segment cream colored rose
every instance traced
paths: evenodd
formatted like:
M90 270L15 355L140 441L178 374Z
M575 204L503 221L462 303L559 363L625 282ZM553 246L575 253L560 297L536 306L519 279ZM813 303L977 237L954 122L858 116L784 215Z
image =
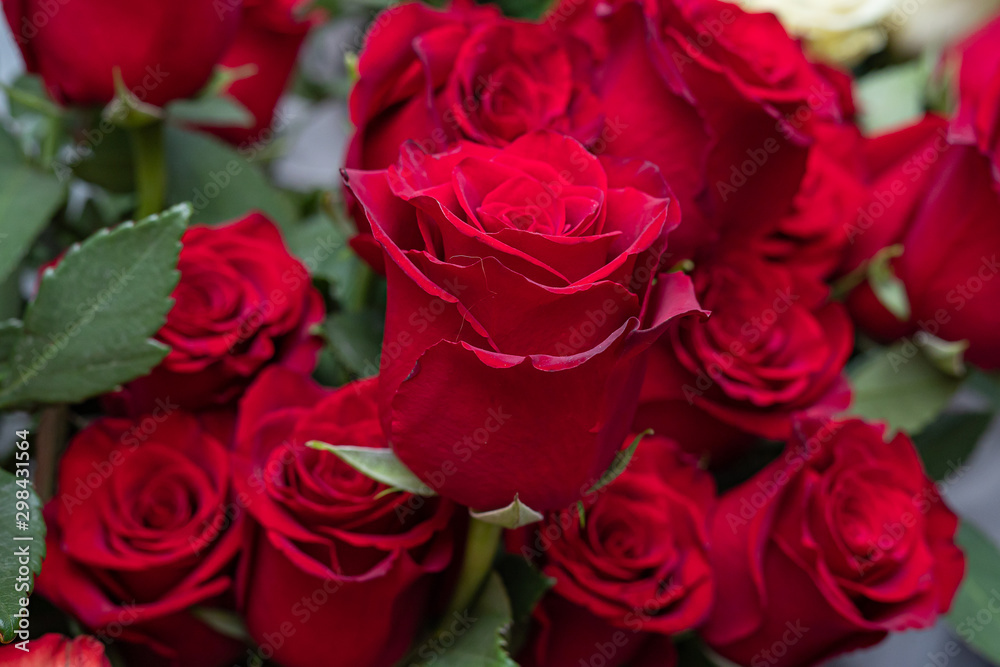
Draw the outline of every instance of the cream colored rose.
M774 12L791 34L804 38L810 51L820 58L842 65L852 65L882 48L886 41L886 30L878 24L888 16L901 0L730 0L750 11L759 12Z

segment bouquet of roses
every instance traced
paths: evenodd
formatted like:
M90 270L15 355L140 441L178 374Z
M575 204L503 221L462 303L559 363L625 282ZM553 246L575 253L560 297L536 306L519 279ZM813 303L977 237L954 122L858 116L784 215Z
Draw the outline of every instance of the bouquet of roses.
M1000 21L977 14L933 45L907 49L900 27L922 10L899 2L812 4L686 0L581 0L389 5L283 0L138 0L3 0L8 33L0 124L0 409L0 664L97 666L534 667L810 666L940 622L955 636L927 659L939 667L968 651L1000 665L1000 552L946 503L975 476L968 462L1000 406Z

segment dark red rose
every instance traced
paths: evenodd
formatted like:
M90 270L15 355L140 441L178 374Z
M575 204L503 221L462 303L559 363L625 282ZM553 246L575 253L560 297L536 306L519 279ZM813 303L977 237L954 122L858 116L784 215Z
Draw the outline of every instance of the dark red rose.
M599 137L603 120L592 89L593 59L587 46L567 31L552 31L548 26L505 18L496 8L458 0L442 12L420 3L409 3L386 9L371 24L358 63L359 78L349 99L351 119L356 129L348 148L344 166L353 169L382 169L395 164L402 143L413 139L428 154L442 151L463 139L500 147L533 130L550 129L565 133L589 145ZM351 242L360 254L381 270L381 257L368 232L366 217L349 196L360 235Z
M286 250L278 228L258 212L238 221L221 227L193 226L185 233L179 263L180 281L173 294L175 303L156 339L172 347L169 355L148 375L130 383L112 399L132 414L151 411L159 401L175 401L185 408L195 409L228 404L236 400L260 370L273 363L307 375L312 372L322 340L311 330L325 316L321 294L312 287L307 268Z
M571 17L576 29L595 34L595 20L606 35L608 56L603 62L597 90L610 129L600 152L612 155L645 159L657 164L677 195L684 219L671 245L677 258L692 256L721 234L773 225L774 220L787 213L801 184L816 123L843 121L842 82L806 61L801 49L772 15L746 13L732 4L715 0L649 0L643 3L629 1L584 3L575 13L589 13L589 18ZM571 12L576 0L565 0Z
M758 236L742 237L736 229L723 244L733 248L743 241L755 244L762 256L772 262L782 264L798 274L821 280L829 279L841 265L848 240L848 228L855 222L858 212L870 196L863 157L865 143L857 127L853 125L824 124L816 128L817 141L810 152L805 176L792 204L792 209L779 219L772 230L752 230Z
M190 613L193 607L231 606L232 569L242 538L241 526L226 509L230 507L229 456L223 445L203 429L195 417L175 411L155 420L154 429L129 419L104 418L94 422L75 437L61 460L57 495L46 505L47 553L37 584L38 592L75 617L97 637L115 641L125 653L144 665L223 665L240 653L241 643L219 635Z
M853 330L845 309L839 303L826 303L827 289L821 282L801 277L785 267L763 261L746 250L733 250L695 268L694 279L699 300L712 315L706 320L687 317L664 336L650 355L636 425L676 439L682 446L696 454L723 458L756 435L779 440L790 436L793 415L807 410L833 414L847 407L851 395L840 373L853 348Z
M869 284L865 283L851 293L847 303L860 327L880 341L888 341L922 332L950 341L970 341L965 357L982 368L1000 368L1000 345L995 334L1000 328L1000 224L1000 195L994 187L989 158L973 147L951 144L947 139L947 121L930 115L915 126L871 140L868 153L876 177L870 197L849 229L850 242L846 268L855 268L886 246L902 244L903 255L891 261L893 270L905 286L911 310L909 319L900 321L877 300Z
M168 3L148 0L125 6L111 0L79 0L52 3L41 0L12 0L3 2L4 12L29 70L41 75L52 97L61 103L87 105L108 103L114 96L113 69L120 68L125 85L144 102L160 106L174 99L190 97L206 84L217 62L234 38L240 19L241 0L214 3L201 0L180 0Z
M814 665L840 653L875 644L891 632L930 627L948 608L964 573L964 556L952 541L959 521L944 503L934 483L926 476L911 441L902 433L886 443L885 428L855 420L836 422L811 419L800 422L783 455L746 483L723 496L712 522L710 551L718 593L711 617L702 634L711 647L723 656L745 666L765 662L776 667Z
M643 353L673 316L697 309L687 277L667 273L649 290L668 232L677 224L677 209L658 171L649 163L599 160L573 139L551 133L532 133L501 149L465 143L448 153L426 155L413 145L405 146L398 165L377 172L346 171L347 184L365 208L376 239L386 253L388 306L379 385L381 419L395 453L423 480L445 496L480 510L496 509L519 499L539 511L561 509L576 500L609 465L629 427L641 378Z
M656 635L669 636L697 627L707 616L713 601L713 580L707 552L708 514L714 501L714 484L707 473L697 468L671 441L655 435L641 442L628 468L618 479L584 499L585 519L582 523L575 508L550 516L519 549L529 559L541 558L542 571L557 582L538 608L535 640L525 651L526 664L550 667L574 667L592 664L593 656L602 654L615 665L628 664L647 649ZM669 650L657 664L668 662Z
M253 127L210 128L213 133L234 144L259 141L266 142L277 102L287 86L301 46L313 22L313 17L299 15L300 0L245 0L239 29L233 42L218 63L225 68L253 67L256 71L250 76L238 80L229 85L225 92L235 98L253 114L255 121Z
M959 108L951 127L951 137L953 141L978 147L981 152L989 157L991 162L995 188L1000 188L1000 51L996 47L1000 34L1000 18L997 18L955 48L955 56L960 60L959 89Z
M57 634L46 634L39 638L31 640L27 650L22 650L12 643L0 649L0 664L15 667L112 667L110 660L105 655L104 645L94 637L83 635L70 639Z
M505 18L495 7L483 7L459 0L443 12L415 2L387 9L373 22L358 61L359 78L350 95L351 118L357 129L350 146L346 162L347 168L382 169L395 163L402 143L414 139L426 153L440 152L462 139L500 147L528 132L541 129L557 130L589 144L600 130L601 116L591 87L592 65L589 50L569 33L554 31L543 25Z
M256 528L246 549L245 574L240 595L249 632L260 647L259 654L286 667L389 667L403 656L423 622L431 615L430 602L442 593L440 575L452 561L455 511L450 501L395 492L363 475L332 454L306 447L309 440L364 447L387 447L376 412L375 379L363 380L334 391L324 389L305 377L274 366L263 373L243 398L237 434L235 481Z

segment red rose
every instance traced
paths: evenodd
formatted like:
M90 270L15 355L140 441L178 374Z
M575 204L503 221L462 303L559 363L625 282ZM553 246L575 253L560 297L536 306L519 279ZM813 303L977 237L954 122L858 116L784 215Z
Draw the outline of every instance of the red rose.
M826 303L827 288L820 282L798 276L787 268L760 260L745 249L726 253L695 268L694 279L700 303L713 314L706 320L686 318L664 336L651 354L643 388L636 428L648 428L677 440L682 446L696 454L710 453L722 458L755 436L784 440L790 435L793 415L805 411L838 412L848 406L850 393L840 374L853 348L853 330L845 310L839 303Z
M234 223L219 227L194 226L184 234L179 263L180 281L173 293L175 303L156 339L172 347L169 355L148 375L132 382L114 399L125 404L130 415L152 411L159 400L178 401L182 407L195 409L232 403L263 367L274 363L304 374L312 372L322 340L310 330L325 314L321 295L312 287L307 268L286 250L278 228L258 212Z
M237 80L224 91L238 100L253 114L255 121L253 127L209 128L213 133L231 143L266 141L276 104L284 91L294 68L300 48L316 16L302 18L297 15L300 0L245 0L239 30L232 44L222 57L219 65L228 68L254 67L253 75Z
M4 0L4 12L29 70L40 74L53 98L61 103L85 105L108 103L114 96L113 69L120 68L125 85L144 102L160 106L174 99L191 97L206 84L216 64L235 36L240 19L241 0L227 0L223 3L188 0L167 3L151 0L124 6L112 0L79 0L51 3L40 0Z
M677 195L684 216L671 244L676 258L690 257L721 234L767 226L789 210L804 174L809 146L818 122L843 120L841 82L806 60L801 49L772 15L746 13L732 4L718 0L655 0L586 3L577 9L575 0L564 0L568 11L590 14L582 18L572 17L577 30L606 35L608 56L603 62L597 90L611 132L605 138L602 153L648 160L658 166ZM559 8L550 20L558 23Z
M385 448L386 444L377 415L374 379L361 381L334 391L324 389L305 377L280 368L266 370L243 398L237 436L235 483L256 527L248 547L241 593L248 631L260 646L258 653L287 667L311 667L320 664L336 667L389 667L404 655L429 612L432 595L441 595L439 574L450 565L453 548L453 504L440 498L422 498L394 491L364 476L332 454L305 447L314 438L332 444Z
M47 634L29 642L28 651L20 650L13 644L0 649L0 665L7 665L13 667L107 667L112 667L110 660L105 655L104 645L93 637L85 635L70 639L57 634Z
M868 155L877 176L870 197L849 229L850 244L846 268L854 268L883 248L897 243L903 246L903 255L892 261L893 270L906 287L911 313L906 321L899 320L879 303L867 282L851 293L848 304L859 326L883 342L922 332L950 341L970 341L965 357L982 368L1000 368L1000 345L995 334L1000 328L1000 224L1000 195L994 187L989 159L975 148L948 143L946 121L931 115L916 125L871 141Z
M547 26L505 18L493 7L483 7L459 0L443 12L418 3L401 4L380 14L370 28L358 62L359 79L352 90L350 100L351 118L357 129L350 146L346 162L348 168L381 169L396 163L400 145L411 138L427 153L441 152L462 138L500 147L533 130L554 129L587 143L596 138L602 118L590 83L592 58L584 45L567 32L550 30Z
M602 654L616 665L628 664L651 643L656 635L671 636L698 626L707 616L713 600L713 585L707 550L708 512L714 501L714 485L708 474L698 469L667 439L655 436L641 442L629 467L617 480L585 499L585 519L582 523L575 508L549 517L519 551L530 558L544 554L543 572L557 582L536 613L539 628L522 664L550 667L576 667L580 664L592 664L592 656ZM578 624L589 629L581 633Z
M386 252L388 305L379 384L380 415L394 451L418 476L444 496L482 511L507 506L519 494L521 501L540 511L561 509L576 500L608 466L628 430L642 371L643 352L673 316L697 309L687 277L666 273L653 290L648 287L678 212L661 177L649 163L599 160L573 139L550 133L533 133L499 149L465 143L450 152L427 156L412 145L405 146L397 166L377 172L346 171L348 185L366 209L375 238Z
M228 606L230 599L232 565L241 543L241 526L230 526L229 461L227 450L190 415L176 411L156 421L154 430L127 419L103 418L91 424L74 438L61 460L57 495L46 505L47 555L37 583L39 593L78 619L98 637L125 643L121 649L144 665L222 665L239 653L242 644L217 634L188 611L194 607Z
M372 23L358 61L359 78L350 93L350 115L355 128L344 163L351 169L383 169L395 163L402 143L412 139L427 153L441 152L463 138L491 146L503 146L529 131L548 129L560 131L589 144L598 137L602 122L599 104L592 91L593 59L587 47L567 31L553 31L546 26L506 18L495 8L458 0L443 12L419 3L402 4L385 10ZM351 243L372 265L382 269L380 253L369 235L365 216L348 197L360 234Z
M815 280L826 280L834 274L842 262L848 239L848 229L871 194L865 180L864 148L865 143L858 128L853 125L826 124L817 128L817 142L810 152L805 176L788 212L779 218L772 229L751 230L758 235L750 240L767 260L784 265L800 275L806 275ZM724 244L734 248L743 241L738 230L734 230Z
M1000 18L997 18L955 48L955 54L961 63L960 75L959 108L951 127L951 137L954 142L975 146L991 160L995 188L1000 188L1000 51L996 47L1000 34Z
M784 454L752 479L723 496L712 523L710 553L717 584L717 601L702 635L716 652L742 665L767 661L776 667L813 665L837 654L878 643L890 632L929 627L947 610L964 573L964 557L953 541L958 521L925 474L911 442L903 433L885 443L885 428L854 420L839 422L801 421Z

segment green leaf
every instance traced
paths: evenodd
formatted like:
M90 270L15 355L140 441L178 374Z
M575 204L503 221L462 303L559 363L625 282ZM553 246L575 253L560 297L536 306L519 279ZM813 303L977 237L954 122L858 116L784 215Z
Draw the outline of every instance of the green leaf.
M996 372L987 372L973 368L968 377L966 386L978 393L991 402L995 409L1000 410L1000 375Z
M540 18L546 11L552 3L550 0L495 0L495 4L497 4L505 15L513 18L536 19Z
M66 188L54 175L40 171L26 164L15 164L0 163L0 282L7 278L15 269L35 240L66 199Z
M891 260L902 255L904 248L900 245L893 245L882 249L872 257L867 266L867 274L869 283L875 296L884 307L899 320L904 322L909 320L911 315L911 308L904 283L896 275L891 264Z
M135 188L135 169L131 143L127 132L105 122L83 131L83 138L75 149L74 158L67 161L73 172L78 177L115 193L132 193Z
M45 541L46 529L42 514L42 503L26 480L0 469L0 541L4 546L0 551L0 641L7 643L14 639L18 623L16 616L21 610L20 598L27 598L33 588L35 575L40 572L45 553ZM26 550L28 574L25 578L19 571L22 566L19 550ZM19 515L18 502L26 503L28 508ZM27 529L18 528L26 523ZM23 498L17 497L19 491Z
M968 339L955 342L947 341L924 332L920 332L915 336L915 340L930 362L941 371L955 377L964 377L967 373L967 367L963 356L970 346Z
M172 102L165 108L170 119L202 126L250 128L254 125L255 119L252 113L243 105L233 97L226 95L212 95L194 99L180 99Z
M352 373L360 377L372 376L378 374L382 334L382 328L384 324L384 314L372 309L367 309L361 312L342 312L334 313L327 318L324 329L330 350L339 362Z
M64 110L51 101L46 91L42 78L38 75L25 73L20 76L10 85L0 85L6 93L10 101L10 111L12 116L16 118L32 113L39 114L50 117L58 117L62 115Z
M996 664L1000 664L1000 634L992 624L983 624L977 617L988 613L994 624L998 620L994 611L1000 604L1000 552L994 543L970 523L964 521L958 530L957 541L965 553L967 561L966 574L946 619L958 636L977 653Z
M182 234L190 214L189 206L179 206L137 223L125 223L113 230L103 230L68 251L57 266L44 271L36 298L26 309L23 332L15 344L0 387L0 407L34 403L77 402L108 391L151 370L167 353L169 349L150 338L162 325L173 302L170 295L179 277L176 268Z
M235 149L211 136L167 125L165 132L165 153L168 185L166 198L169 205L190 201L194 209L192 220L196 222L215 224L240 218L253 210L260 210L282 226L295 219L295 209L290 200L272 186L259 166L251 161L258 148L251 145Z
M861 111L861 124L866 133L871 134L882 132L905 125L922 117L924 113L927 85L933 67L926 59L877 70L860 78L856 83L856 93Z
M480 512L475 511L470 508L469 513L472 518L488 523L501 526L508 529L514 529L540 521L544 518L542 514L534 510L520 501L517 493L513 501L507 506L498 509Z
M909 341L904 341L887 348L877 348L851 366L849 373L853 388L853 401L847 413L870 420L887 422L893 429L916 433L932 421L948 404L961 381L941 372L930 363L915 344Z
M20 320L12 319L0 322L0 362L3 362L10 358L17 343L22 335L23 329L23 324ZM4 377L0 374L0 383ZM0 367L1 374L3 369Z
M458 614L446 630L426 642L417 651L418 665L425 666L433 664L437 667L518 667L507 652L508 636L512 622L511 605L499 574L491 573L476 603L466 615Z
M342 460L367 476L383 484L400 489L416 495L427 496L436 496L436 492L425 484L402 463L391 449L354 446L337 446L317 441L309 441L306 446L319 450L331 452Z
M589 493L595 492L606 486L612 482L625 471L631 460L639 444L644 437L652 435L653 429L648 429L637 435L629 447L618 452L613 460L611 465L600 478L591 488Z
M193 615L218 633L229 638L248 643L252 640L242 619L236 612L225 609L198 606L191 609Z
M992 421L993 415L989 413L974 412L942 415L913 439L929 476L933 479L940 480L951 474L961 474L962 467L975 448Z
M546 592L555 585L556 580L545 575L522 557L508 553L502 553L497 560L495 566L497 572L501 577L510 600L514 625L510 634L511 653L516 654L526 641L533 611Z
M283 229L284 238L289 250L307 266L311 276L325 280L335 285L343 280L345 270L349 270L352 259L360 261L347 243L347 233L324 213L317 213Z

